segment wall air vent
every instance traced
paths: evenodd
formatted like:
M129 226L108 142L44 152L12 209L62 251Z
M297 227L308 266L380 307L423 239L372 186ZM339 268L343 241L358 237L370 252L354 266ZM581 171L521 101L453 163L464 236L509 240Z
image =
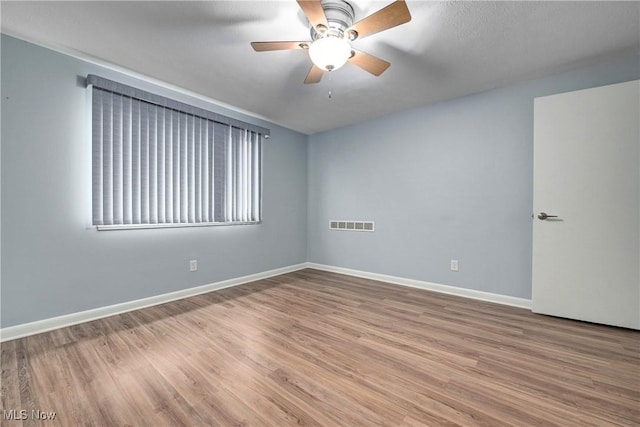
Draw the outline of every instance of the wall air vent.
M374 228L375 221L348 220L330 220L330 230L347 231L364 231L373 232L375 227Z

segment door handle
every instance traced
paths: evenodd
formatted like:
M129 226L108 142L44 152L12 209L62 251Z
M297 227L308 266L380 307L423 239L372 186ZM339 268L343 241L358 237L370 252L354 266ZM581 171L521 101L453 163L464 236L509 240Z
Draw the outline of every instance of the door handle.
M540 212L537 217L541 220L545 220L548 218L556 218L559 216L555 215L548 215L548 214L544 212Z

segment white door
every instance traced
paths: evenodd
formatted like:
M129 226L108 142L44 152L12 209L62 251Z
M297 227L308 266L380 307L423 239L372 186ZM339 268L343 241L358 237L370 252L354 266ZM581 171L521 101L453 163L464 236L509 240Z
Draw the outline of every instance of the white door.
M640 81L635 81L534 99L534 194L532 308L533 312L605 324L640 329Z

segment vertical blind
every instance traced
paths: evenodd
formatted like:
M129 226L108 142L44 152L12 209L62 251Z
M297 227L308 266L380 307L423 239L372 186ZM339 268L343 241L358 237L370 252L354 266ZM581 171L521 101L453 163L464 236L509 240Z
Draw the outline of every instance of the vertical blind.
M263 136L269 137L268 129L261 128L95 76L89 75L87 81L92 87L92 181L93 224L97 226L156 225L175 225L261 222L261 144Z

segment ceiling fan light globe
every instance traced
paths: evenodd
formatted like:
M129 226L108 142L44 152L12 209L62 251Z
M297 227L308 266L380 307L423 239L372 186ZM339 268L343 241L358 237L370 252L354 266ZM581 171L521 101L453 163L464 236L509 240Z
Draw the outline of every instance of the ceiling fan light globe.
M323 70L330 71L335 70L343 66L351 56L351 47L347 39L331 36L327 36L318 39L313 42L309 48L309 54L313 63L319 68Z

